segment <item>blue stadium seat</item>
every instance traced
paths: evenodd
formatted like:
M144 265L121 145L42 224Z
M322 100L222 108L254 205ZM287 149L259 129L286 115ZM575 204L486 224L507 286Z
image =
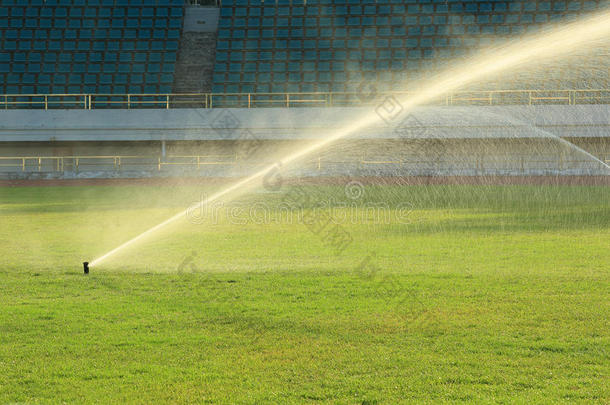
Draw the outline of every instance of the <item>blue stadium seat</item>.
M242 91L290 89L344 89L346 81L368 72L387 86L391 85L393 74L443 67L448 59L468 48L496 43L498 38L537 30L539 25L556 20L569 21L585 11L599 9L601 2L589 0L458 1L432 0L310 0L306 3L302 0L223 0L220 15L213 89ZM18 89L48 87L53 91L64 85L63 91L88 85L88 92L106 85L109 92L171 88L184 12L184 2L179 0L3 0L0 5L0 90L16 85ZM230 70L232 80L239 78L228 89L222 82ZM271 84L270 71L285 82ZM45 75L47 83L38 81ZM152 87L140 88L145 82Z

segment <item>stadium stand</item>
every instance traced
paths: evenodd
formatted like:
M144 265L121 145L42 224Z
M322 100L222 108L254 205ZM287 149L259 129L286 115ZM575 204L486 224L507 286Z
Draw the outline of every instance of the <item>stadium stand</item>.
M609 6L609 0L467 0L270 0L204 0L0 0L0 94L95 94L96 98L73 106L103 107L122 94L216 93L359 92L363 83L374 84L378 91L395 90L396 83L407 83L400 89L409 90L409 85L431 76L481 48L510 38L517 39L552 21L568 21ZM576 61L537 66L538 71L507 73L500 82L469 90L529 89L548 90L608 89L608 45L592 52L574 57ZM201 32L185 29L185 10L196 5L220 6L220 16L216 15L212 31ZM174 104L162 98L137 99L152 107L175 106L212 106L211 98L193 104L174 97ZM31 106L33 99L4 97L4 106L19 108ZM216 107L235 99L250 106L250 98L224 96L214 98ZM126 108L128 102L124 96L113 106ZM37 99L36 107L47 107L48 102Z
M183 0L0 0L0 93L16 94L83 93L109 94L128 93L171 93L174 79L174 66L176 62L184 11Z
M222 0L212 92L222 93L265 92L356 92L361 82L375 83L378 90L392 90L397 82L415 81L436 73L460 57L465 56L479 48L536 31L544 24L554 21L571 21L583 14L607 7L608 1L534 1L530 1L359 0L281 0L264 2L260 0ZM516 77L503 81L502 88L556 88L557 81ZM603 89L608 87L607 54L602 53L600 67ZM565 79L572 74L570 65L556 67L556 71L547 77ZM586 84L596 86L596 78L589 78Z
M187 173L204 176L245 176L261 162L244 152L254 141L264 142L268 150L283 149L288 142L322 137L364 112L370 113L376 97L363 97L363 85L376 87L378 96L389 90L401 98L421 82L477 52L480 48L534 33L551 21L568 22L610 6L610 0L307 0L151 0L0 0L0 179L163 176ZM338 152L342 160L352 141L364 153L348 163L323 156L314 157L306 175L396 174L397 161L405 174L594 174L591 160L567 160L556 148L538 156L541 134L551 131L608 161L609 48L607 41L550 62L528 64L526 68L503 73L501 78L440 95L400 120L400 131L388 122L362 128L361 138L350 140ZM176 107L199 107L197 111ZM377 94L368 86L367 95Z

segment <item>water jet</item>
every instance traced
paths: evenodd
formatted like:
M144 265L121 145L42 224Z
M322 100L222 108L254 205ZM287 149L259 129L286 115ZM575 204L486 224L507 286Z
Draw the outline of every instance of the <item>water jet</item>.
M425 81L409 94L397 100L402 108L396 118L403 119L413 108L424 104L442 95L461 89L467 85L491 79L508 70L522 68L530 63L565 55L594 41L606 38L610 32L610 12L606 11L592 17L586 18L552 30L540 32L518 41L509 41L503 45L484 50L478 56L463 61L458 65L436 74L433 78ZM322 149L339 140L346 138L357 131L387 119L382 116L377 108L360 116L348 125L336 129L320 140L289 154L272 165L266 167L238 181L205 199L196 205L180 212L134 237L92 261L90 265L95 266L171 224L185 217L190 211L224 198L232 198L256 187L258 180L269 187L265 179L279 167L285 167L295 163L314 152ZM579 147L575 149L598 162L607 170L609 165ZM558 140L565 145L575 147L565 140ZM549 133L554 139L558 138Z

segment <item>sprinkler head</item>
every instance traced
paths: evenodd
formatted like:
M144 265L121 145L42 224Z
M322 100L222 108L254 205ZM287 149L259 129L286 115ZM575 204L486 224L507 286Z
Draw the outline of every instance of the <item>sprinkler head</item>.
M84 272L84 274L89 274L89 262L83 262Z

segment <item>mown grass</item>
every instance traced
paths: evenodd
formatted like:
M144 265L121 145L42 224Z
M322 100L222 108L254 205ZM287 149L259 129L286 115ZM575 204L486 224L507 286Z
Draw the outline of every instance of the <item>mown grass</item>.
M355 207L358 221L338 221L353 241L338 255L323 234L315 234L305 225L282 217L283 192L252 195L218 209L218 218L195 225L185 221L94 268L88 277L83 276L81 262L98 256L199 199L206 188L128 187L0 188L0 371L0 402L46 403L190 402L207 403L326 403L359 404L415 402L610 402L610 345L610 189L604 187L541 186L367 186L358 201L346 199L342 186L306 186L311 203L303 210L341 217ZM389 222L364 213L364 207L381 203ZM401 222L395 219L400 208L409 207ZM239 206L239 216L226 215ZM260 207L252 216L247 209Z

